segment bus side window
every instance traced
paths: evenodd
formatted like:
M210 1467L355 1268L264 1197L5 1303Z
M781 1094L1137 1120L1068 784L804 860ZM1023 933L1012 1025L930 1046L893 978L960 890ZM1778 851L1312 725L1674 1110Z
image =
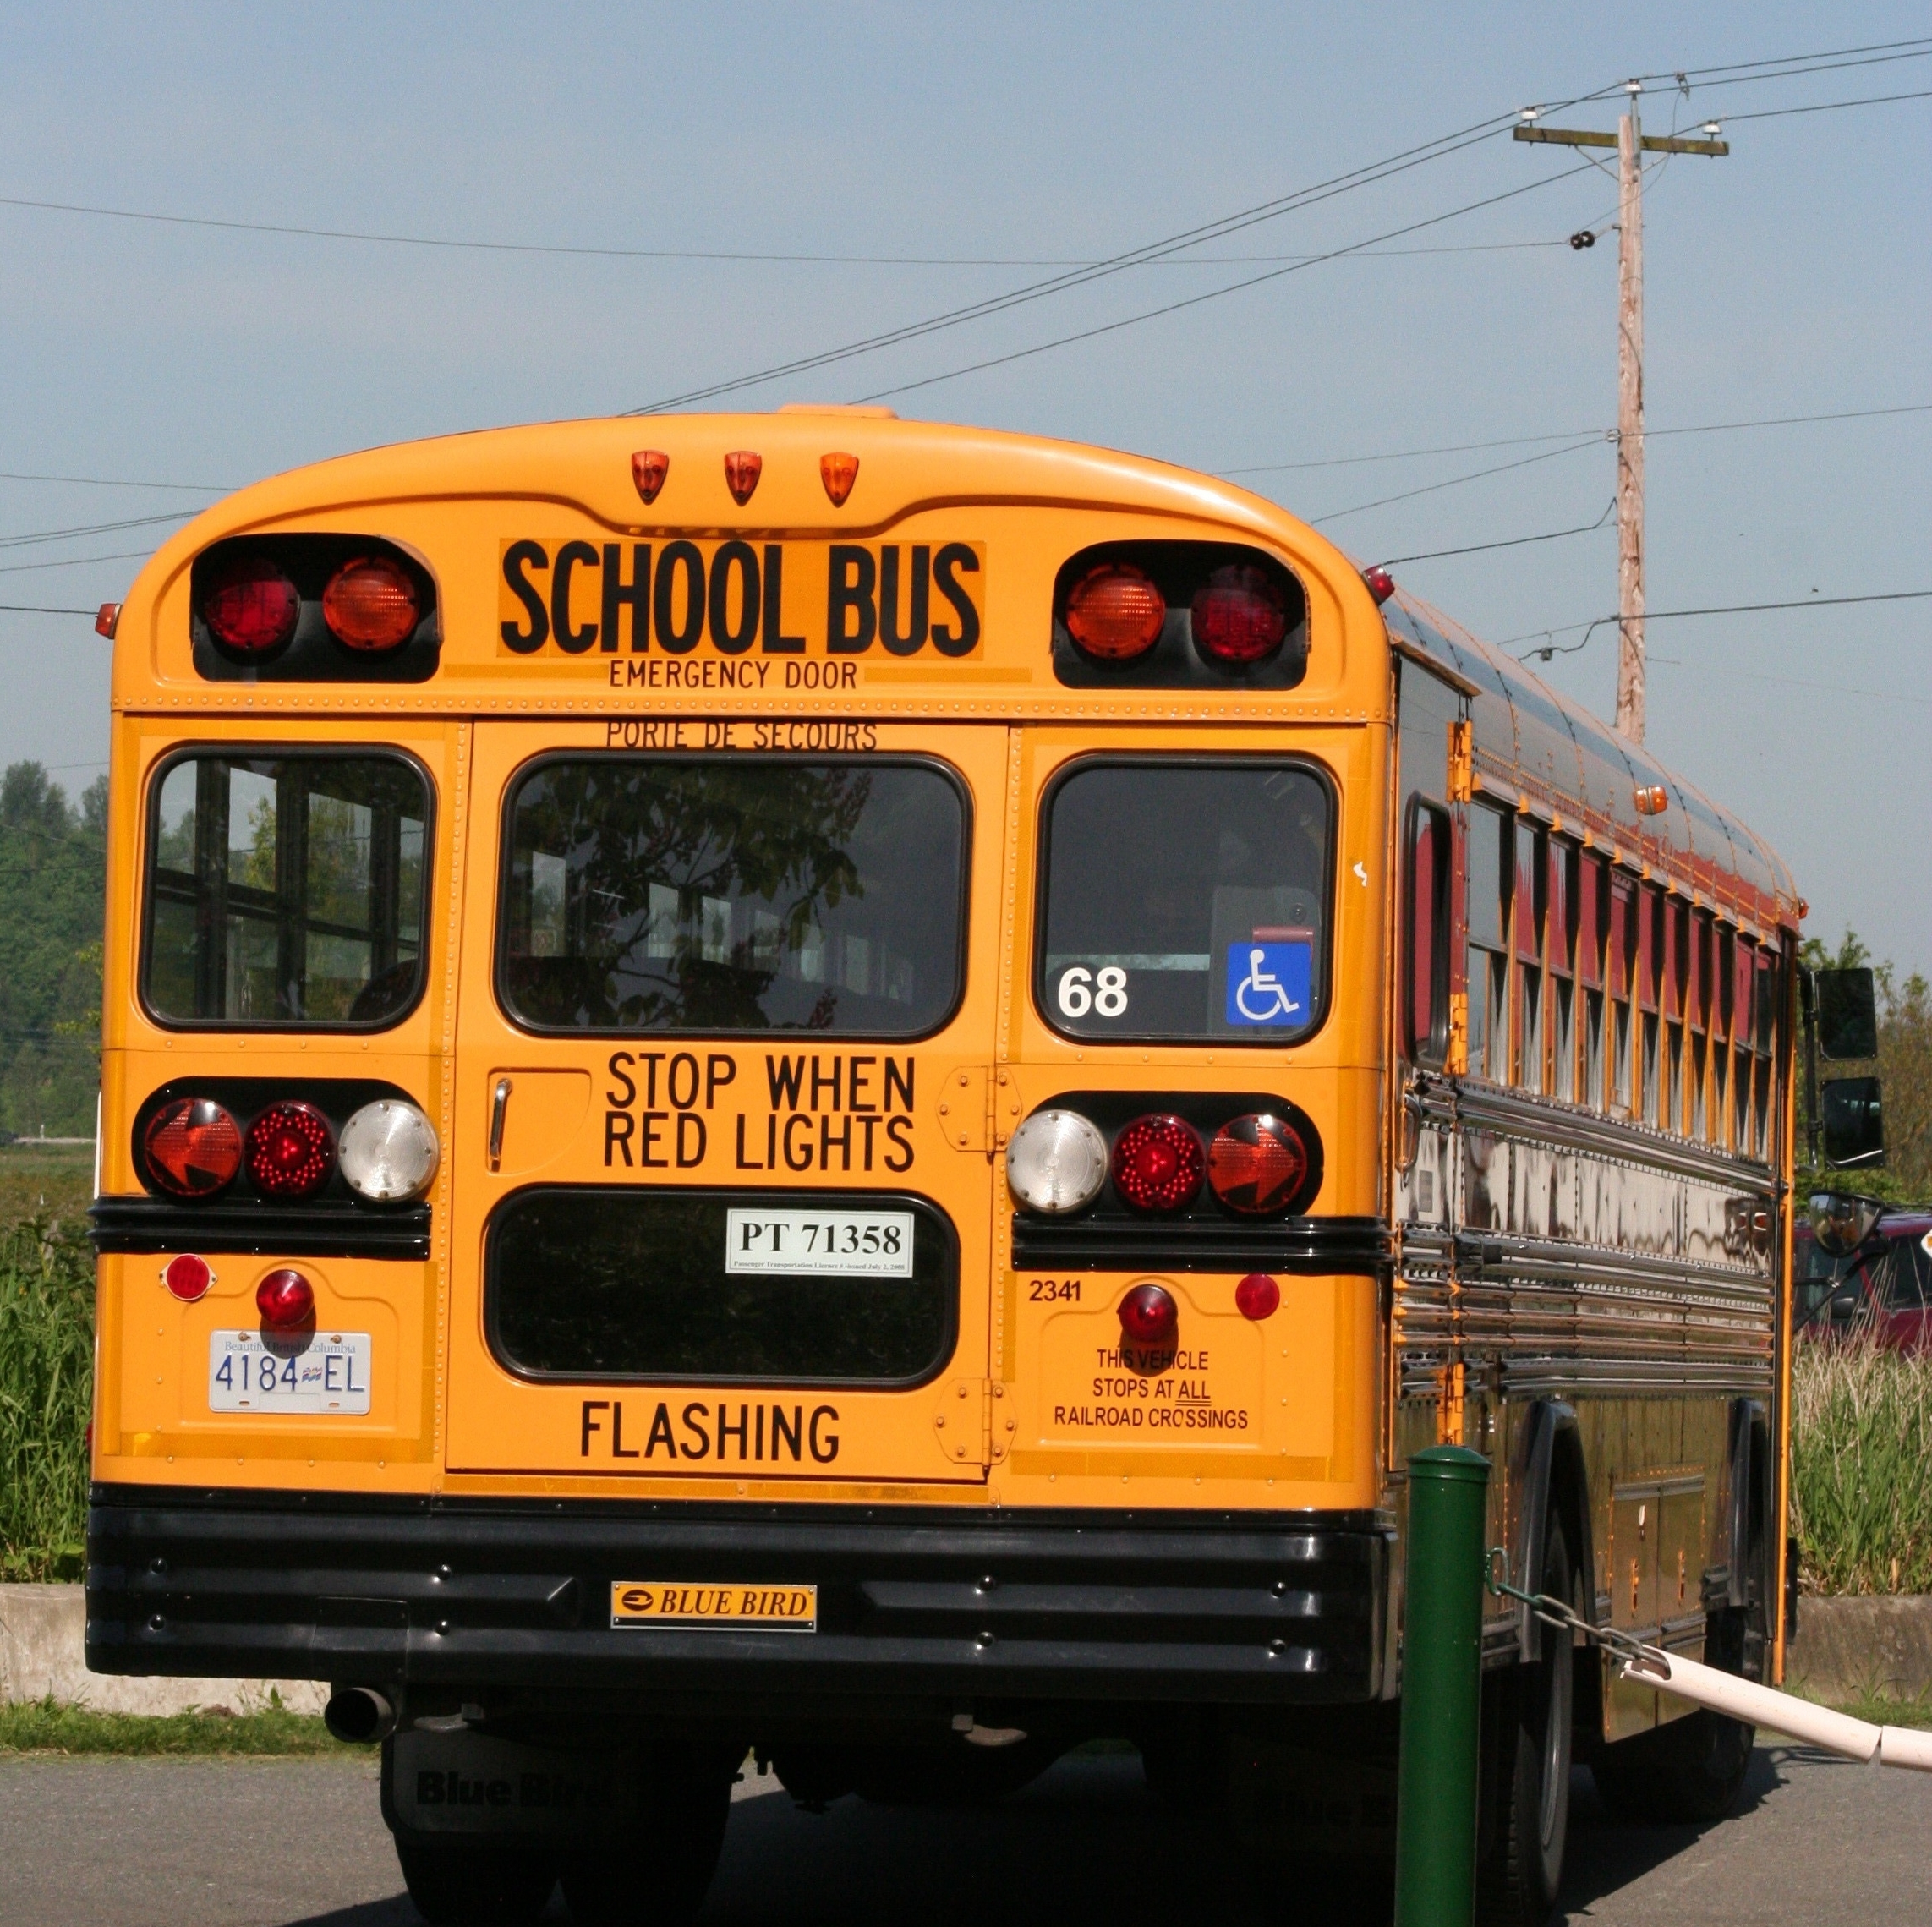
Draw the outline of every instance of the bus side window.
M1609 1107L1613 1115L1627 1117L1632 1114L1633 1087L1632 1038L1632 978L1636 950L1638 889L1634 880L1614 874L1610 879L1610 929L1606 972L1612 1005L1612 1086Z
M1579 911L1579 942L1577 956L1578 974L1584 1000L1584 1081L1580 1101L1599 1112L1605 1108L1605 988L1604 950L1609 914L1607 870L1605 858L1593 854L1583 857L1580 869Z
M1509 1054L1508 959L1504 947L1508 927L1509 895L1514 872L1512 821L1494 810L1478 805L1470 809L1468 820L1465 909L1468 935L1469 1074L1501 1083L1508 1080Z
M1548 933L1549 997L1548 1024L1552 1035L1552 1094L1560 1100L1574 1102L1577 1097L1574 974L1578 942L1578 873L1580 851L1562 838L1549 840L1546 924Z
M1407 873L1406 1048L1411 1060L1438 1067L1444 1062L1448 1048L1451 922L1449 911L1451 824L1446 810L1415 798L1411 802Z
M1519 820L1514 830L1514 940L1517 1030L1512 1081L1519 1087L1540 1095L1545 1089L1544 1009L1542 961L1546 917L1546 862L1543 852L1546 832L1532 824Z
M1659 1005L1665 955L1663 891L1651 883L1642 887L1639 898L1638 1000L1641 1012L1641 1107L1645 1121L1655 1126L1663 1123L1660 1013Z

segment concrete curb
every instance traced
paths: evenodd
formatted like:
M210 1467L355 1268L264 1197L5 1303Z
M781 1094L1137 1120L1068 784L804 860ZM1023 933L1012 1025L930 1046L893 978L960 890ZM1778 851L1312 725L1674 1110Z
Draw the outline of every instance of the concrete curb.
M167 1678L90 1673L84 1656L85 1608L83 1588L74 1584L21 1585L0 1585L0 1702L36 1700L51 1694L57 1703L85 1705L95 1711L148 1715L173 1714L198 1708L222 1707L238 1714L260 1709L276 1688L287 1708L305 1714L319 1714L327 1696L327 1687L316 1682Z
M1869 1694L1916 1699L1932 1693L1932 1595L1916 1596L1804 1597L1799 1602L1798 1636L1787 1651L1787 1683L1825 1700L1845 1701Z

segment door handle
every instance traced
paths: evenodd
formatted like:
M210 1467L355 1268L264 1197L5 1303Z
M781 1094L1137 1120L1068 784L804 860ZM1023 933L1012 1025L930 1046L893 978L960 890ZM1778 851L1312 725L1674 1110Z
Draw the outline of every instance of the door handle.
M493 1174L500 1168L507 1106L513 1087L512 1080L506 1076L497 1080L493 1090L488 1141L488 1158L490 1169Z

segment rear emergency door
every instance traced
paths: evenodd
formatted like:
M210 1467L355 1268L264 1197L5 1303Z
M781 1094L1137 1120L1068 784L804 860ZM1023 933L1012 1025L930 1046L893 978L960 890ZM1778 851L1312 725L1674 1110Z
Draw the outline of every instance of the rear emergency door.
M999 728L705 720L682 724L482 724L474 730L461 937L449 1276L447 1464L452 1471L637 1481L977 1481L985 1475L993 1168L986 1109L996 1021L1007 734Z

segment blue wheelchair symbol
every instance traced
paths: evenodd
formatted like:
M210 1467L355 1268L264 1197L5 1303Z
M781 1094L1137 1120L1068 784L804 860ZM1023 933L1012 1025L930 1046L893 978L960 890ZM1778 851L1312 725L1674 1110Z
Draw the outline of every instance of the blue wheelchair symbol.
M1294 1026L1306 1023L1310 1008L1312 945L1305 942L1267 942L1256 940L1230 944L1228 955L1226 1018L1228 1024L1246 1026Z

